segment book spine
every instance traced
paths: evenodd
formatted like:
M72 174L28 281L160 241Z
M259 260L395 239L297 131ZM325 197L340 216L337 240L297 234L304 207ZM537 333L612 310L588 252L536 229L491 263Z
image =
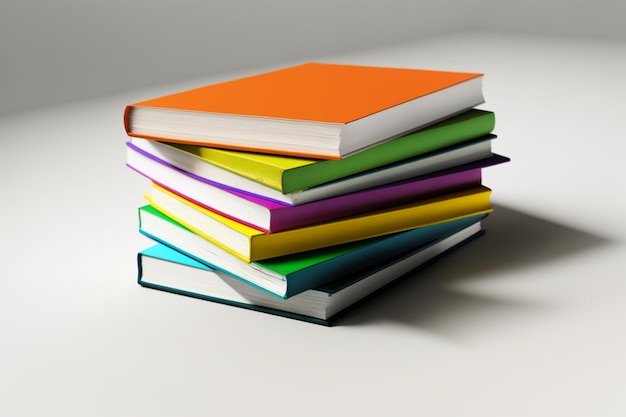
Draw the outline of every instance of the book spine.
M272 210L270 229L271 233L282 231L304 226L308 224L319 223L398 205L455 191L480 185L482 176L480 168L414 181L410 181L365 191L317 201L297 206L286 206L278 208Z
M482 186L476 188L452 194L452 195L419 204L384 212L377 212L372 214L318 224L298 229L293 229L278 233L266 234L257 234L250 236L249 245L249 261L256 261L299 252L303 252L331 245L336 245L389 234L470 216L491 212L490 199L491 190Z
M395 234L363 248L344 255L340 264L329 262L319 264L311 274L307 268L286 278L287 287L285 298L291 297L301 292L326 284L330 281L328 276L340 278L346 275L346 271L353 273L369 269L392 258L400 256L404 253L415 251L416 248L427 244L443 237L451 235L484 219L488 214L484 214L441 223Z
M308 188L371 169L399 161L409 157L417 156L484 136L492 132L495 126L495 116L493 112L475 110L471 110L463 114L426 129L403 136L345 158L340 161L323 161L291 170L286 170L283 175L282 192L286 194Z

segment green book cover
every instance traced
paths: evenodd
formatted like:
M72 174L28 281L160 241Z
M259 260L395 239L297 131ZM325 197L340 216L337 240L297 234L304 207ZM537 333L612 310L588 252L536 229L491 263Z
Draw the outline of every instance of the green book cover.
M222 271L282 298L287 298L311 288L326 284L349 272L353 273L367 268L473 224L487 216L483 214L463 218L390 235L346 244L327 247L313 251L248 263L232 255L194 233L181 224L149 205L139 207L140 232L145 235L163 244L172 247L190 257L211 267Z
M161 143L184 153L280 191L285 194L301 190L410 158L438 150L484 136L492 132L495 125L495 116L493 112L476 109L472 109L426 128L394 139L364 150L340 160L320 160L229 150L190 145L167 143ZM167 161L175 165L177 161Z

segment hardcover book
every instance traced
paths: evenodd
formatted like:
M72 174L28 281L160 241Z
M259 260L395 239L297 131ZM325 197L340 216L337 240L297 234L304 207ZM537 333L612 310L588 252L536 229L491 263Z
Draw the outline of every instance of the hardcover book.
M324 325L333 325L339 317L381 290L404 277L416 276L416 268L422 267L464 244L482 233L481 223L478 221L463 228L452 231L428 243L413 247L405 252L392 258L381 261L369 269L352 272L348 269L333 273L333 281L315 288L306 290L288 299L281 299L181 253L165 245L158 244L138 253L138 283L145 287L281 316Z
M464 190L362 214L274 233L266 233L213 212L163 188L156 198L146 196L153 207L187 227L195 233L248 262L272 258L380 236L470 216L491 212L490 199L491 190L483 185Z
M432 70L318 63L307 63L185 91L136 103L126 107L124 118L125 129L129 135L155 140L278 154L303 156L318 159L340 159L374 145L419 129L470 109L484 102L482 90L482 74Z
M162 193L169 192L194 203L203 208L267 233L274 233L360 214L435 196L481 185L481 168L475 168L452 173L413 180L394 184L296 206L291 206L245 194L215 188L211 196L203 195L201 201L153 182L151 201L157 203L161 198Z
M150 238L174 249L214 269L220 270L249 285L256 287L275 297L289 298L306 290L324 285L347 273L370 269L377 264L391 259L411 250L481 221L486 215L473 216L384 236L340 245L326 247L316 250L249 263L196 234L181 224L148 205L139 208L139 231Z
M209 186L203 192L199 192L193 187L177 186L178 191L157 183L153 183L151 199L156 200L163 188L204 208L267 233L278 232L377 210L481 185L483 168L510 160L497 154L490 158L414 179L343 195L296 206L292 206L232 190ZM185 189L190 189L190 196L184 193Z
M413 178L491 157L491 135L470 142L450 147L351 176L303 190L286 194L255 181L245 178L214 165L204 163L203 176L196 175L181 169L138 147L133 143L127 143L127 166L155 182L202 201L201 195L214 193L214 187L230 190L234 193L247 193L266 199L289 205L299 205L363 190Z
M233 172L244 178L261 183L284 194L302 190L422 155L485 136L491 133L495 125L495 117L493 112L473 109L426 128L374 146L340 160L319 160L232 150L193 145L162 142L135 138L131 138L131 144L174 166L192 174L216 180L214 166ZM229 184L238 189L237 183Z

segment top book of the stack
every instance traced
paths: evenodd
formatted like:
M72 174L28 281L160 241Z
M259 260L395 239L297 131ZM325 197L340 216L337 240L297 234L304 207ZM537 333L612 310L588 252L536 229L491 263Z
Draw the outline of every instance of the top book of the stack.
M126 132L131 136L162 141L265 153L297 156L318 159L340 159L380 143L425 127L472 108L484 102L482 90L482 74L416 69L318 63L308 63L193 89L136 103L126 107L124 118Z

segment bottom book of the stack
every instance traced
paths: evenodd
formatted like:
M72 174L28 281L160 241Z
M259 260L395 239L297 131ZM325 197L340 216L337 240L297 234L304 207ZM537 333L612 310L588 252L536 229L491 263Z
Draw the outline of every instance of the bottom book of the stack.
M263 312L330 326L341 316L377 292L404 277L418 277L415 270L434 260L439 258L483 233L482 224L480 220L468 226L441 237L427 244L409 250L402 255L356 274L348 274L318 288L307 290L286 299L281 298L198 261L167 246L159 243L138 253L138 281L141 286Z

